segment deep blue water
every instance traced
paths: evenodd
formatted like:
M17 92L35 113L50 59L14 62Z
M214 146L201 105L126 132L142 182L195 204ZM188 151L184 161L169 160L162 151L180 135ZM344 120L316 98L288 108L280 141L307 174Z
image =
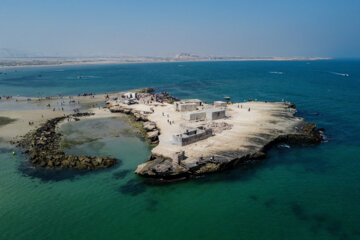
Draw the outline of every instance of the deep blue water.
M138 136L127 131L123 137L106 136L106 129L98 129L104 132L104 139L80 145L69 151L111 155L122 159L122 164L116 168L98 173L78 176L71 180L47 181L31 177L20 170L25 156L12 157L8 146L0 147L0 217L0 239L99 239L267 239L360 239L360 143L360 60L331 60L326 61L278 61L174 63L136 64L10 69L0 71L0 95L43 96L62 94L71 95L86 92L104 93L152 86L158 91L166 91L179 98L200 98L206 101L220 100L225 96L230 96L234 102L250 98L261 100L285 100L295 102L300 115L326 129L328 141L318 146L293 148L289 149L275 148L270 151L269 158L260 165L250 169L238 169L195 180L163 186L144 185L141 178L131 174L137 164L145 161L150 149ZM111 126L127 129L126 124L115 122ZM78 131L86 135L86 129L77 127Z

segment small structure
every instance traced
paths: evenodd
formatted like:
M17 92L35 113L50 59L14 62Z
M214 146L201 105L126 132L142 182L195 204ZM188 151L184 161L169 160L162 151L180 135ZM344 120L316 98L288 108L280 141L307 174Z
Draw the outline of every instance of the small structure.
M225 118L225 110L223 109L213 108L211 109L207 109L205 110L206 114L206 119L209 120L214 120L221 119Z
M223 101L215 101L214 103L214 107L217 108L223 107L227 107L227 103Z
M201 126L195 129L187 130L184 133L176 135L173 135L173 139L175 144L177 145L184 146L198 141L203 140L211 136L212 136L212 129L208 129Z
M180 102L187 103L194 103L198 106L202 106L203 105L203 101L202 101L198 99L185 99Z
M197 107L202 105L202 101L198 99L187 99L189 100L184 100L179 102L175 102L175 110L181 112L194 111L198 108Z
M227 104L230 104L231 102L231 98L228 96L224 97L224 98Z
M124 94L123 93L123 97L129 99L136 99L137 95L135 92L128 92Z
M191 121L192 120L198 121L199 120L205 120L206 118L206 112L202 111L197 111L199 112L186 112L182 114L182 118L185 120Z
M183 161L185 158L185 151L181 150L183 151L177 152L175 153L173 159L175 162L175 163L180 164L182 160Z
M194 103L177 103L176 101L175 105L176 111L182 112L195 111L197 110L197 105Z

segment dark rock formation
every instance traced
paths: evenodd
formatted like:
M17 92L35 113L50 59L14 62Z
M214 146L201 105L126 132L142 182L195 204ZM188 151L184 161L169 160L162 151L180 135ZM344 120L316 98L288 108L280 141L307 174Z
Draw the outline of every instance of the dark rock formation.
M143 93L153 93L155 90L152 88L142 88L144 89L140 89L136 92Z
M107 157L76 156L66 154L61 150L60 146L61 134L56 132L56 125L61 121L68 117L58 117L48 121L33 132L28 133L22 140L18 142L18 146L28 149L26 151L30 156L29 160L32 164L43 167L52 168L68 168L88 170L93 170L101 168L107 168L116 164L117 160L113 158ZM79 117L92 115L89 113L77 113L69 116L79 120Z
M172 104L177 101L179 101L179 99L172 96L167 92L163 92L158 94L157 94L159 99L163 102L169 103Z

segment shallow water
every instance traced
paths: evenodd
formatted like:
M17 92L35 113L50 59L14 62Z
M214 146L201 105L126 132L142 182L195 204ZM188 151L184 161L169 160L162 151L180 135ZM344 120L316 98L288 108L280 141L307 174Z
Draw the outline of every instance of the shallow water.
M116 91L141 87L155 86L157 91L167 91L179 98L201 98L207 101L220 100L227 94L235 101L251 98L262 100L278 100L285 99L296 103L300 115L326 129L328 142L319 146L307 147L277 147L271 150L267 159L257 166L247 169L238 169L189 181L164 185L151 185L132 173L136 166L146 160L151 150L147 144L128 124L125 118L82 121L63 126L67 151L74 154L110 155L120 159L121 163L114 168L85 174L76 172L45 172L32 168L25 163L25 158L16 148L17 155L9 154L14 150L11 146L2 144L0 148L0 239L221 239L359 239L360 209L360 158L360 107L360 61L328 61L308 62L298 61L294 62L247 62L140 64L102 66L47 68L8 70L6 77L0 76L0 95L16 95L37 96L38 92L53 94L77 94L83 92L99 92ZM349 73L349 78L332 73ZM76 79L80 75L97 77ZM81 141L86 137L90 138L90 142ZM40 73L42 78L33 78ZM284 74L274 74L269 72L281 72Z

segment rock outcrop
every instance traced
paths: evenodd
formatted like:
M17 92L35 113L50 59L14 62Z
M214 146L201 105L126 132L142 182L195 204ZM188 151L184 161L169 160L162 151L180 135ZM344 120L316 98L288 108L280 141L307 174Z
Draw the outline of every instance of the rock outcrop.
M142 122L141 128L144 130L144 137L152 144L158 144L159 140L158 136L160 135L160 131L157 127L155 122L149 121L147 115L151 113L149 112L141 112L133 109L120 106L108 106L110 112L115 113L123 113L129 115L133 117L135 121L140 122Z
M56 131L56 125L63 120L70 116L79 120L79 117L92 115L89 113L78 113L64 117L60 117L49 120L42 126L37 129L33 132L28 133L23 139L18 142L18 146L25 148L30 157L29 160L33 165L49 168L69 168L85 170L93 170L101 168L107 168L116 165L117 159L108 157L77 156L65 154L60 147L61 134Z

